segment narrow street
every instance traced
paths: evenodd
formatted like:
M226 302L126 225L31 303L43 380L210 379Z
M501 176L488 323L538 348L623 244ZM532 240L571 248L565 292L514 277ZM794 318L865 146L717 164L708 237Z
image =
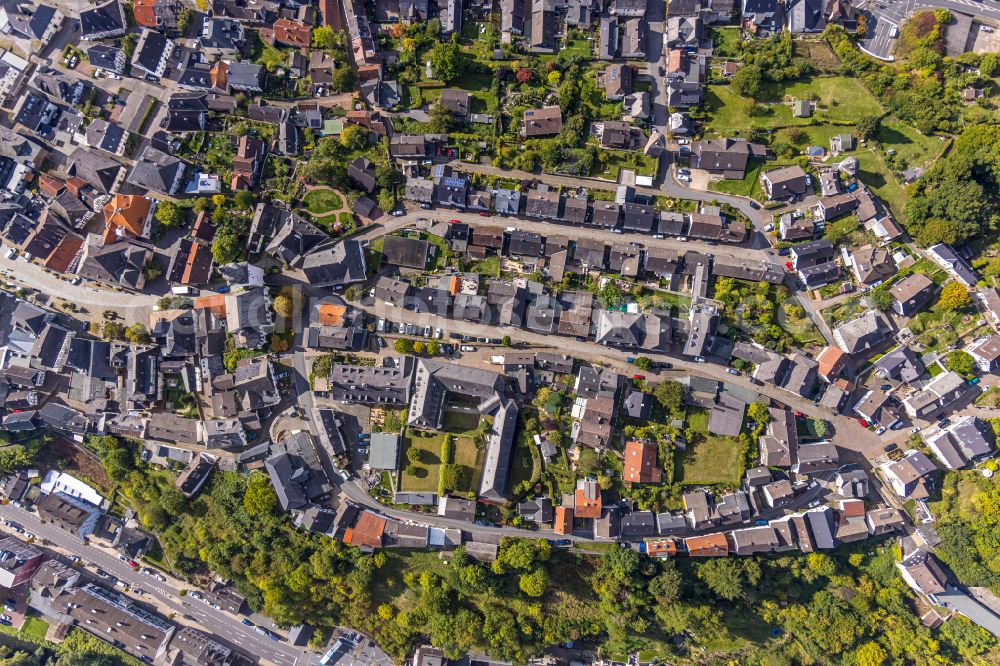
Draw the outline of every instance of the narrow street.
M75 554L83 558L81 565L89 563L112 574L132 587L144 590L144 594L136 598L140 603L152 605L156 611L178 623L195 627L214 635L222 641L263 658L265 663L281 666L306 666L318 663L319 655L305 652L280 640L272 640L243 624L240 617L214 608L205 603L180 594L181 590L191 589L190 584L168 577L165 583L134 570L111 550L83 543L77 538L49 524L40 522L37 514L9 504L0 505L0 517L14 521L36 535L36 539L43 540L55 545L47 549L54 551L65 563L67 555ZM266 628L284 634L280 628L272 623ZM92 578L99 579L91 570L87 572Z

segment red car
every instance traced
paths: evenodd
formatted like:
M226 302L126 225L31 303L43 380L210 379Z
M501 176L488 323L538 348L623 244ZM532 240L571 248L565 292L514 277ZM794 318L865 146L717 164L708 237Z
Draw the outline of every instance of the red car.
M646 376L637 374L633 376L634 381L635 380L645 380L645 377Z
M793 269L792 264L791 262L786 262L785 267L786 265L786 269L790 271Z
M863 427L866 428L868 427L868 423L863 419L862 420L861 418L857 419L858 423Z
M481 211L480 210L479 215L485 217L489 217L489 213L485 211Z
M449 221L449 224L460 224L461 222L461 221L457 219L453 219Z
M802 412L798 411L794 413L796 414L794 415L800 418L805 418L805 416Z

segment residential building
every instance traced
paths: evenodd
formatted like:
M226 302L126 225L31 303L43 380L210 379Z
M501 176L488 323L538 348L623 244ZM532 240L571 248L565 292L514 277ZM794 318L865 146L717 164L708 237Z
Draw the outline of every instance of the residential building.
M794 166L784 167L764 172L760 177L763 188L769 200L784 200L806 195L809 188L809 178L800 166Z
M561 111L558 105L541 107L541 109L529 109L525 111L521 126L521 134L523 138L533 138L558 134L562 128L562 120Z
M727 179L743 179L750 157L762 159L770 156L770 152L765 146L740 139L720 138L722 139L703 139L692 144L691 149L690 163L692 168L702 169L713 175L719 175Z
M959 469L985 458L993 452L995 441L995 436L989 423L983 421L975 416L967 415L932 434L924 437L928 446L947 469Z
M124 12L119 0L109 0L108 2L88 8L80 12L80 39L85 40L97 40L113 38L123 36L128 28Z
M944 243L931 246L927 249L927 253L934 261L940 265L956 279L967 287L972 287L977 283L978 277L969 265L951 246Z
M898 315L910 317L914 315L926 305L933 297L936 292L936 284L924 275L919 273L915 273L895 282L890 289L890 293L893 299L892 308Z
M629 441L626 445L623 478L625 484L642 483L659 483L662 473L657 460L658 448L654 442Z
M993 373L1000 369L1000 335L994 334L984 339L980 339L973 342L966 350L976 363L979 369L984 373Z
M174 42L161 33L147 29L142 32L136 45L132 60L132 67L157 80L163 76L174 53L176 46Z
M894 492L903 499L926 499L932 486L937 469L928 457L920 451L911 450L898 461L891 462L883 466L882 470Z

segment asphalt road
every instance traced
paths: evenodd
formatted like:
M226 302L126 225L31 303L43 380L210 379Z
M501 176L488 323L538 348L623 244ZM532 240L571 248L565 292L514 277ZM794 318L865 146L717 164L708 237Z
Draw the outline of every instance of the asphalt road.
M132 589L141 588L145 594L134 598L143 603L151 605L160 613L177 623L190 625L218 637L223 642L278 666L305 666L318 663L319 655L304 652L282 641L274 641L256 632L253 628L243 625L240 617L211 607L190 597L180 597L180 589L190 589L189 585L167 576L167 582L159 582L134 570L109 550L83 543L75 537L49 524L42 523L36 514L8 504L0 506L0 517L14 521L36 535L36 540L45 539L52 546L40 546L64 554L75 554L81 557L84 563L91 563L128 583Z
M56 297L76 303L78 307L82 307L95 311L113 309L130 323L137 321L148 323L149 314L159 297L153 295L112 290L105 287L86 283L74 285L36 264L24 262L19 259L12 260L0 255L0 273L7 282L37 290L51 297Z

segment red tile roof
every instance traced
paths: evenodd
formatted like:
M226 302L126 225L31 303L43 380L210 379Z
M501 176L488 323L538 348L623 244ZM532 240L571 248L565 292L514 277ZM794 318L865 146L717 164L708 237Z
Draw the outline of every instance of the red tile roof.
M623 475L625 483L659 483L662 477L662 471L658 465L656 444L648 442L629 441L626 445Z

